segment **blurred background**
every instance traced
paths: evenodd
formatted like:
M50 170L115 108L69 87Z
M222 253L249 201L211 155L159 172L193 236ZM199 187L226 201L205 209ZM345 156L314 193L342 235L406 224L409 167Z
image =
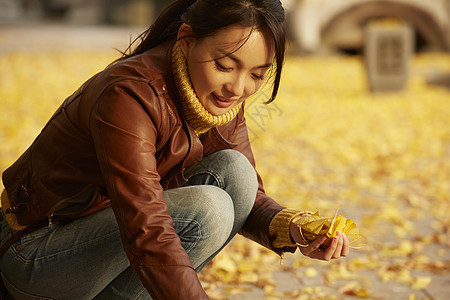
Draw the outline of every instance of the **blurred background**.
M381 1L367 0L283 0L283 4L288 14L288 22L289 36L298 53L315 53L327 51L340 51L348 53L362 53L364 39L363 30L372 19L387 18L395 18L403 20L410 24L413 30L414 46L415 51L448 51L450 47L450 33L449 28L450 0L385 0ZM5 23L50 22L74 25L103 25L148 27L159 13L170 1L166 0L0 0L0 22Z
M266 89L246 101L246 115L249 133L259 172L263 177L267 193L285 206L316 211L328 218L341 214L354 220L360 230L361 239L353 242L350 256L342 260L319 262L304 258L301 254L287 255L282 265L278 256L238 236L199 275L211 299L448 299L450 289L450 0L285 0L289 48L278 99L269 105L263 105L271 91ZM170 1L160 0L0 0L0 170L6 169L29 146L61 102L91 76L105 68L147 27Z

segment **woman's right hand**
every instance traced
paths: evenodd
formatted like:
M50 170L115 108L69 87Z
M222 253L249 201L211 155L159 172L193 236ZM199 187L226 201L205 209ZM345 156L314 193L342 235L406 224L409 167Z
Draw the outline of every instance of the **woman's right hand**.
M307 246L298 246L303 255L311 258L316 259L328 261L332 259L336 259L340 257L346 257L349 253L349 241L346 235L340 232L338 232L336 237L331 239L329 246L325 248L321 245L329 238L323 235L311 243ZM291 222L290 225L290 233L295 242L300 245L304 243L299 227L295 223Z

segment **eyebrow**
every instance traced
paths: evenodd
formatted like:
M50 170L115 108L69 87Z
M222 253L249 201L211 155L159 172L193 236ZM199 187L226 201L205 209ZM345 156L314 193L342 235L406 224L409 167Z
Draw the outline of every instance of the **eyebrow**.
M239 66L241 67L243 65L242 61L238 58L232 53L226 53L222 51L221 52L224 56L220 58L230 57L229 58L231 59ZM259 66L255 67L258 69L263 69L268 68L272 66L272 63L266 63L266 64Z

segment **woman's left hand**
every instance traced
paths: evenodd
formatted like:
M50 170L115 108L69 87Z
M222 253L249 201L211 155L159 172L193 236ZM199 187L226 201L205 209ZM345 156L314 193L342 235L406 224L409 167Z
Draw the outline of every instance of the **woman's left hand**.
M328 239L326 236L322 236L317 239L305 247L299 246L299 248L303 255L315 259L324 260L328 261L331 259L335 259L349 254L349 241L346 235L340 232L338 232L337 236L331 240L331 242L326 249L319 247ZM295 223L291 222L290 225L290 233L292 237L296 243L301 244L304 242L300 232L299 227Z

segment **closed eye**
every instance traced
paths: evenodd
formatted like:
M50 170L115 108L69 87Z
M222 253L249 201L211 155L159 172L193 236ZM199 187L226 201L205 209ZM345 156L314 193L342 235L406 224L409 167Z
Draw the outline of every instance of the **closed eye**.
M260 75L254 74L252 73L253 78L257 80L264 80L265 79L265 75Z
M231 71L234 69L232 68L228 68L219 63L217 60L214 60L216 68L220 71L226 72Z

